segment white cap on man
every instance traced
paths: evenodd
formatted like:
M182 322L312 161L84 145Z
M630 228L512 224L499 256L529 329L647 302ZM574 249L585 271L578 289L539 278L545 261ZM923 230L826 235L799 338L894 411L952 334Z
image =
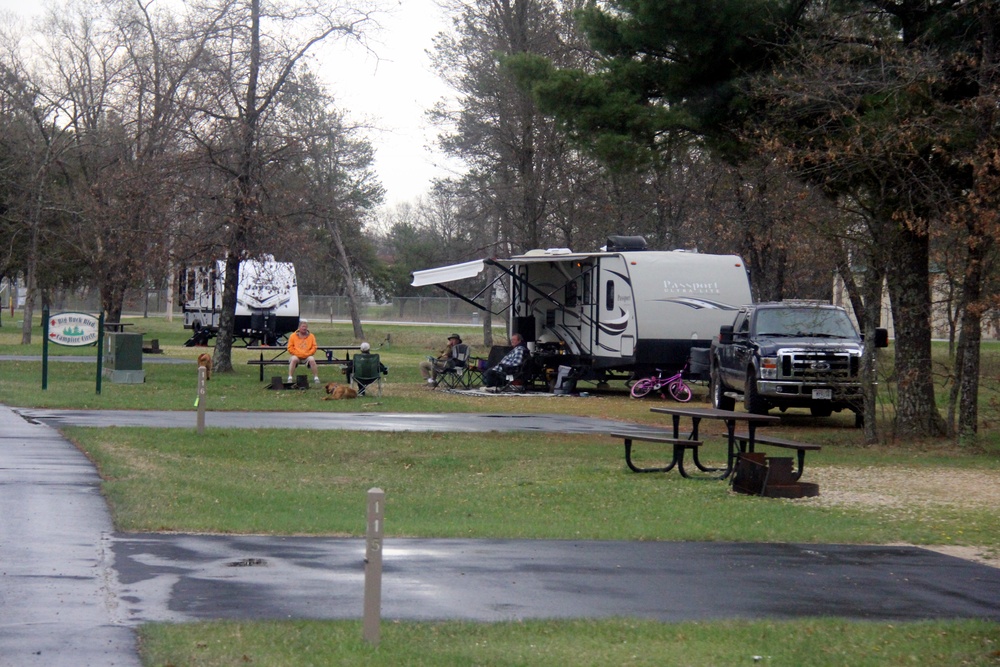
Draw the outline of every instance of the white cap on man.
M368 352L370 349L370 345L368 342L365 342L361 343L360 348L361 352Z

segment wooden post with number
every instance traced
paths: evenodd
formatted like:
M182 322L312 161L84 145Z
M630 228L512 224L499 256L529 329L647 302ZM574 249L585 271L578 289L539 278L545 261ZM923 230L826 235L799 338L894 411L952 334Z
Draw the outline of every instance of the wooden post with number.
M205 427L205 404L206 390L207 370L204 366L199 366L199 372L197 392L197 398L195 402L197 409L197 434L203 435Z
M378 645L380 637L380 625L382 558L384 507L385 492L375 487L368 491L364 598L363 639L374 646Z

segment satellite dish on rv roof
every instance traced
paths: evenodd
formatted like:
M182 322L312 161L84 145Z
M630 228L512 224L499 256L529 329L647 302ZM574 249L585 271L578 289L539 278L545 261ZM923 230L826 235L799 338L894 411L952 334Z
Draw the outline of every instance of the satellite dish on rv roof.
M643 236L628 236L612 235L607 237L606 250L610 252L623 251L641 251L647 249L647 245Z

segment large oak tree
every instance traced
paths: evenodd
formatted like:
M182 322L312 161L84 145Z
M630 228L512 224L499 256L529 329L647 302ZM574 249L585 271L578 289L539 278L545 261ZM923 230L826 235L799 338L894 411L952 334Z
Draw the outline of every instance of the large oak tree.
M590 142L608 161L619 161L637 152L657 155L666 138L681 130L701 137L706 147L737 165L756 155L787 156L790 148L810 152L811 160L795 154L786 163L833 198L845 197L861 208L879 234L867 246L892 248L886 267L896 329L897 427L902 434L938 435L945 431L934 397L930 358L929 249L934 227L954 213L968 190L978 191L970 150L981 134L968 132L984 119L978 99L988 100L984 84L995 79L997 6L996 2L941 0L614 0L580 12L581 24L594 47L605 56L593 70L557 69L527 57L513 63L523 83L531 88L543 109L556 115L565 131L580 142ZM764 133L756 131L762 121L769 121ZM986 133L996 136L995 124Z

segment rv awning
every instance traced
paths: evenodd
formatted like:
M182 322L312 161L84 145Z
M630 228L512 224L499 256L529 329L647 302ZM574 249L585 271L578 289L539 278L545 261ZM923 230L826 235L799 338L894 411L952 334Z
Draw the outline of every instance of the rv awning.
M566 262L590 260L597 256L602 256L608 253L577 253L546 251L542 252L536 251L532 251L527 254L513 257L508 259L498 259L492 261L498 265L508 267L538 263Z
M446 283L475 277L485 270L485 260L475 260L469 262L413 272L412 286L417 287Z

